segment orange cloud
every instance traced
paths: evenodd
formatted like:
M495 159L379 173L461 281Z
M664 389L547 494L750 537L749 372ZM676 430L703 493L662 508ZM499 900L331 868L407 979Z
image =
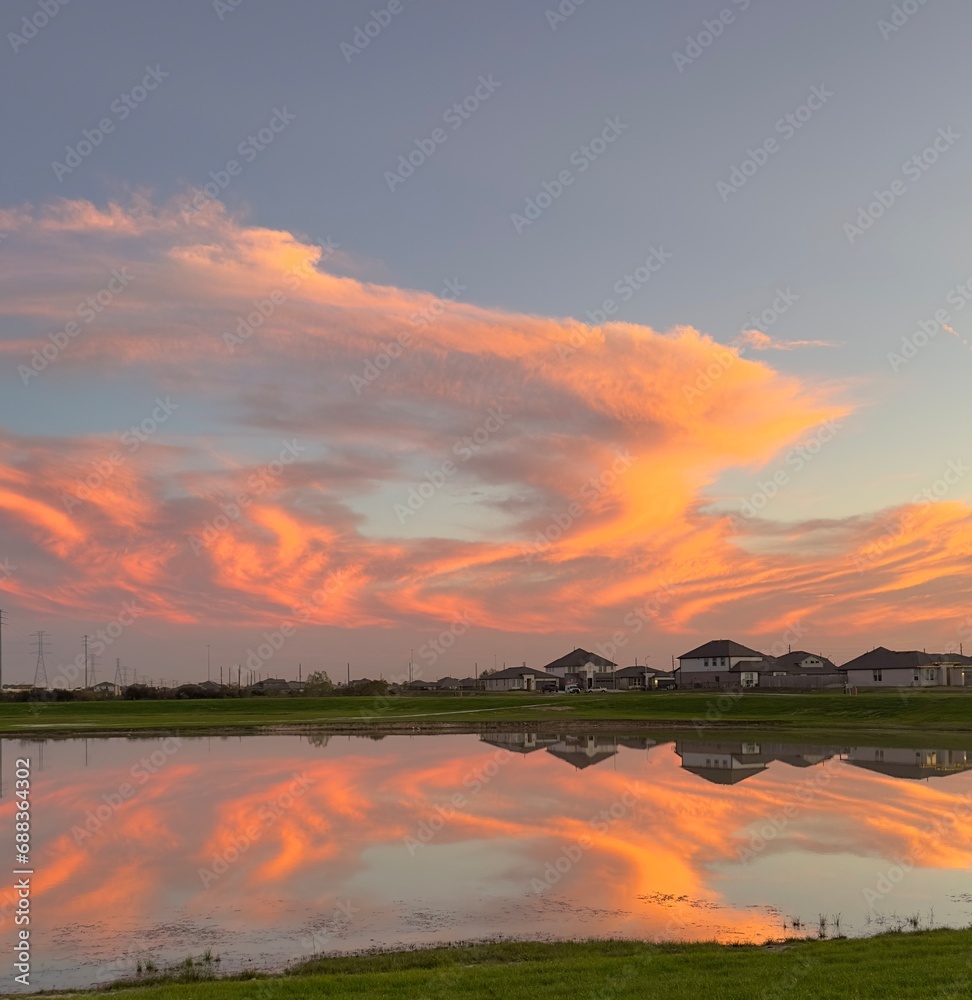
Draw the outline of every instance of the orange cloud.
M214 202L193 216L138 198L102 208L80 201L0 212L9 266L0 275L7 335L0 340L0 355L20 376L25 394L78 383L92 371L128 377L147 387L140 425L151 427L153 408L163 398L176 406L173 416L138 440L79 428L76 437L0 434L0 528L14 540L9 557L22 570L0 583L34 611L112 616L123 600L137 599L157 621L275 624L300 612L301 622L355 627L468 616L478 625L506 630L557 631L565 619L609 630L648 601L654 601L653 627L681 631L726 619L752 636L795 615L812 617L819 628L863 628L890 615L913 622L942 622L972 594L959 568L969 552L972 512L963 504L905 508L840 522L785 526L728 519L708 512L706 493L726 470L763 464L820 425L851 411L829 388L799 381L682 326L665 333L621 322L594 329L574 320L520 315L329 273L329 253L294 234L246 225ZM883 521L911 517L914 524L873 560L865 555ZM132 278L89 318L84 305L119 268ZM80 328L45 364L31 362L35 352L74 321Z

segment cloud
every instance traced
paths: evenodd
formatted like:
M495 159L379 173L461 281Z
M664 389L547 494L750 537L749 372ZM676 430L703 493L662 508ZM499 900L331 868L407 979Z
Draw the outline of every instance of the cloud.
M764 332L754 329L750 329L743 332L737 340L738 346L747 347L757 351L775 350L780 351L790 351L800 348L829 347L838 347L842 345L838 342L823 340L809 340L779 341L774 339Z
M125 600L139 599L147 620L273 625L301 610L301 622L354 628L470 618L476 625L515 631L558 631L566 620L607 630L659 594L652 627L682 631L723 620L769 631L794 612L848 627L882 613L939 619L969 595L959 569L971 519L962 504L921 509L904 559L880 558L863 578L853 561L886 513L848 522L790 526L773 553L751 548L772 527L708 513L706 491L727 469L762 465L824 422L851 412L831 389L782 374L685 326L662 332L623 322L595 328L567 319L521 315L474 305L456 282L447 296L360 281L328 270L328 251L288 233L248 225L215 203L186 219L177 207L137 199L125 206L72 202L0 212L5 266L0 274L0 355L11 374L12 392L70 414L72 436L0 433L0 523L18 573L0 582L25 608L111 619ZM104 383L126 386L126 414L111 433L86 416L86 405ZM75 320L79 328L45 365L30 360ZM132 277L112 298L98 295L119 268ZM902 603L914 587L931 596ZM160 423L160 404L175 408ZM810 595L835 593L826 605Z

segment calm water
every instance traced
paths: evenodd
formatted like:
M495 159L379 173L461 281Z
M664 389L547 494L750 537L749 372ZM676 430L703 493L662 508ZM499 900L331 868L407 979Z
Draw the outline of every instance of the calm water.
M354 737L259 736L170 740L120 739L3 741L2 830L12 831L14 759L31 758L33 812L32 989L89 985L134 972L137 959L163 965L212 948L225 972L245 966L278 967L306 954L494 936L610 936L758 941L793 933L817 933L820 913L847 935L872 933L918 914L921 925L967 926L972 912L972 751L777 744L755 735L743 743L498 733L480 736ZM14 937L8 908L3 917L4 940Z

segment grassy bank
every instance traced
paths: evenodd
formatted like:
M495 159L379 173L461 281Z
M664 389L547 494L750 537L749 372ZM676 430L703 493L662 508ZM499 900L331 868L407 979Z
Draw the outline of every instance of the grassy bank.
M757 726L810 734L820 732L853 734L860 731L972 733L972 692L887 692L850 695L823 693L779 694L761 693L729 694L716 692L619 693L576 695L501 694L497 695L306 698L256 698L173 701L122 701L0 704L0 733L97 732L151 730L209 731L225 727L296 726L319 725L340 727L425 728L438 724L477 726L487 723L559 724L600 723L674 724L731 727Z
M887 934L873 939L812 941L760 947L728 947L711 944L654 946L635 942L505 943L354 957L318 959L296 967L283 977L156 984L125 989L116 995L133 1000L301 1000L318 997L395 998L427 998L433 1000L504 998L511 1000L562 1000L567 997L633 1000L656 997L668 1000L696 1000L700 998L825 1000L829 998L939 1000L972 995L972 932L942 930L908 934Z

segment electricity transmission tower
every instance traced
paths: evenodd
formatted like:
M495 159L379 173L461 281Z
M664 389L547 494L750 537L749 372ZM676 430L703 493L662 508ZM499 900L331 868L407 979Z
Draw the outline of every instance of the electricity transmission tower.
M44 657L46 652L50 652L49 645L48 634L44 631L39 630L33 633L37 657L35 670L34 687L47 689L49 685Z

